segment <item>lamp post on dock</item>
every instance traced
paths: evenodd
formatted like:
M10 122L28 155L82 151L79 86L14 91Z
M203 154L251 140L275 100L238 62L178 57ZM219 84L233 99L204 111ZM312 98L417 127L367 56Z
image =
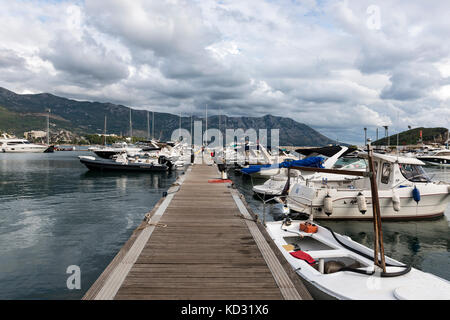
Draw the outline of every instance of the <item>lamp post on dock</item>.
M387 138L387 146L391 145L390 144L390 140L388 134L388 126L383 126L385 129L385 138Z

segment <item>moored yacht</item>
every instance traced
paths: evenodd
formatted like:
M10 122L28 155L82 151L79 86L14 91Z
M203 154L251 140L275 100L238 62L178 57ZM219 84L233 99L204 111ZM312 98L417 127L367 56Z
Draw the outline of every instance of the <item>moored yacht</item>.
M163 157L156 160L148 157L144 158L136 157L129 157L125 152L114 156L110 159L97 159L91 156L80 156L78 157L81 163L85 165L88 169L92 170L103 171L126 171L143 172L166 171L171 170L172 166L172 163Z
M321 158L326 157L328 158L323 160L323 168L332 168L350 170L366 170L366 165L364 160L356 158L344 158L349 154L355 151L356 149L343 146L333 146L331 147L327 147L303 150L299 150L298 152L304 151L307 156L304 160L320 157ZM253 186L254 193L266 197L280 196L285 188L288 178L288 168L280 168L278 174L274 175L263 184ZM343 180L348 181L356 178L343 175L334 175L321 173L301 172L298 170L289 170L290 180L290 185L297 183L305 184L307 180L310 181L315 181L320 183L325 181L329 184L338 183ZM270 168L260 167L261 172L271 171ZM302 162L302 160L291 162L294 166Z
M398 220L403 219L421 219L442 216L450 199L450 187L449 183L431 180L423 169L424 163L418 159L380 154L373 154L374 160L380 205L382 218ZM372 197L369 178L364 177L356 180L344 180L337 185L329 184L325 181L308 181L304 183L297 183L293 184L286 199L289 209L294 211L313 215L315 219L354 219L361 220L372 219L371 209L372 205ZM366 157L366 153L361 153L360 157Z
M10 138L3 134L0 140L0 148L1 152L8 153L36 153L51 152L53 148L46 145L36 144L32 143L25 139Z
M439 150L436 150L431 153L432 154L417 156L417 160L418 159L427 163L428 164L432 165L445 166L450 166L450 149L443 149Z

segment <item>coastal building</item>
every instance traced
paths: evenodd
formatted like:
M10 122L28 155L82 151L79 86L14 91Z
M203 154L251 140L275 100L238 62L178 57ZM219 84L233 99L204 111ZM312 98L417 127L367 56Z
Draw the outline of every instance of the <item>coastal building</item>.
M24 131L24 135L25 139L30 140L41 139L46 137L47 136L47 132L38 130L31 130L33 131L25 132Z

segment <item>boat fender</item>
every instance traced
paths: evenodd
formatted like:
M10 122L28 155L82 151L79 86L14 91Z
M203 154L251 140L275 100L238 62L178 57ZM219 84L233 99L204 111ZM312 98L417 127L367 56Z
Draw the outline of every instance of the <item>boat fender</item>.
M414 201L418 204L421 198L419 188L418 190L416 186L415 186L412 192L413 197Z
M332 214L333 210L333 202L332 197L327 194L327 195L324 199L324 205L323 203L324 209L324 211L327 216L330 216Z
M367 208L365 196L360 192L359 193L357 196L357 203L359 211L364 215L367 211Z
M398 212L399 210L400 212L400 198L398 194L394 191L392 197L393 207L394 211Z

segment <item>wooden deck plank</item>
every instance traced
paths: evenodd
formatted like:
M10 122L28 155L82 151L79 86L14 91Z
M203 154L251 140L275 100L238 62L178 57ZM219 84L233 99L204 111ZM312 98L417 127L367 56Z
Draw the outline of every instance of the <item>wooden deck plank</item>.
M158 225L151 225L152 231L145 244L137 252L130 266L123 267L122 275L111 280L113 272L109 271L97 286L100 287L109 281L119 286L116 292L111 296L115 299L206 299L226 300L285 299L286 283L281 288L273 271L279 272L268 267L267 259L259 244L255 240L255 231L250 230L248 217L244 218L234 196L235 192L231 189L229 184L209 183L208 180L220 178L215 166L195 165L185 176L179 189L171 197L170 202L157 218ZM115 292L102 288L96 288L87 298L97 299L100 291ZM134 244L129 242L127 250L133 250ZM125 260L126 251L120 256ZM140 228L150 228L145 224ZM139 238L139 234L134 237Z

